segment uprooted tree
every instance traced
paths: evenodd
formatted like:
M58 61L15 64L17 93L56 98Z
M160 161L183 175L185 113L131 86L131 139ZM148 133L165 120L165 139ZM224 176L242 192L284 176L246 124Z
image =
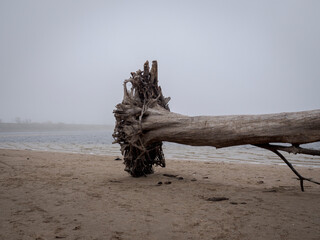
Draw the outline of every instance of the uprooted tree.
M158 73L157 62L153 60L151 70L147 60L142 71L131 72L131 77L124 81L124 94L122 103L118 104L114 112L116 123L113 136L116 143L120 144L125 166L125 170L135 177L143 176L153 173L153 165L165 166L165 160L162 148L162 142L166 141L195 146L212 146L218 148L249 144L269 150L278 155L291 169L297 176L300 182L302 192L304 180L319 184L311 179L301 176L290 163L279 151L283 151L296 154L297 153L313 155L320 155L320 150L302 148L298 145L313 142L320 141L320 110L288 113L257 115L210 116L201 116L191 117L171 112L168 105L170 99L163 96L161 88L158 84ZM290 143L292 146L284 146L269 143ZM131 83L131 90L126 86Z

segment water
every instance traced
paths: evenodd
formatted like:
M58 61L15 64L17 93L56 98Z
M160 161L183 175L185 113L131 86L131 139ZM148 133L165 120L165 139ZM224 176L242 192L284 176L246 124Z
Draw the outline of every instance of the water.
M113 139L111 130L80 130L78 131L59 131L37 132L0 132L0 148L5 149L35 150L61 152L77 153L114 156L121 156L119 144L112 144ZM278 156L269 151L248 145L218 149L211 147L194 147L171 143L164 143L164 151L166 159L225 162L247 163L258 164L284 164ZM294 165L310 167L320 167L320 156L297 155L282 153ZM320 149L320 142L308 144L309 148Z
M78 153L102 155L106 155L117 156L121 155L119 149L119 145L112 144L112 132L108 131L94 130L80 130L78 131L59 131L37 132L0 132L0 148L9 149L15 149L49 151Z

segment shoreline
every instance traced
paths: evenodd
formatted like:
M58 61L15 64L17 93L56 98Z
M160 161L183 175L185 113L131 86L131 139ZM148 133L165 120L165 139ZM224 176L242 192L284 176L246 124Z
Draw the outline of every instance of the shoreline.
M0 239L52 239L56 238L71 239L245 239L317 239L320 235L320 186L305 181L305 192L300 191L299 181L287 166L273 165L175 160L168 159L166 168L155 167L155 173L146 177L133 178L126 173L122 161L115 161L113 156L90 155L86 154L23 150L8 150L0 149L0 204L2 213L0 217ZM304 176L319 180L320 168L299 167L299 172ZM179 175L181 180L176 177L167 177L162 174ZM220 201L208 201L220 198L227 198Z
M185 161L196 162L222 163L233 164L245 164L254 165L275 166L283 166L288 167L281 159L276 157L279 162L263 162L263 158L261 158L261 162L257 161L234 160L215 160L209 159L211 160L197 159L180 159L172 157L170 158L166 158L166 161L180 161L187 162ZM68 151L56 150L48 150L32 149L28 149L6 148L1 148L0 146L0 151L2 150L25 151L40 152L47 153L52 153L73 154L88 155L92 156L111 157L117 158L118 157L122 159L122 157L121 153L117 154L112 153L111 151L111 154L100 153L102 154L97 153L77 152ZM320 165L312 165L314 166L300 164L295 162L290 159L291 154L288 159L296 168L318 169L320 169Z

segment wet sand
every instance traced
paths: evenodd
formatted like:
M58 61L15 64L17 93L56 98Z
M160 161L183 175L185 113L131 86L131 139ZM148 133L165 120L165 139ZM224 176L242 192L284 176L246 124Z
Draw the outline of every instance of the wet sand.
M124 167L121 161L115 161L113 157L20 150L0 150L0 239L157 239L320 239L320 185L305 183L305 192L301 192L299 183L289 168L285 166L222 163L167 160L167 168L156 167L154 174L147 177L133 178L123 171ZM308 168L298 167L299 172L305 176L320 180L320 168ZM177 177L164 176L163 174L178 175ZM219 199L227 198L221 201L209 201Z

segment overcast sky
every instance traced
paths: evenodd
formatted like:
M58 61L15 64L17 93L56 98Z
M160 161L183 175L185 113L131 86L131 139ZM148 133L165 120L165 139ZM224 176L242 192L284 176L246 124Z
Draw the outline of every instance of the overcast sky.
M131 72L141 68L146 60L158 60L159 72L159 83L162 87L164 96L171 96L170 107L172 111L189 115L255 114L320 109L320 1L301 0L231 1L172 1L154 0L140 1L89 1L0 0L0 118L4 122L14 121L16 117L30 119L34 122L43 122L47 121L73 123L114 124L113 112L114 106L122 100L123 93L122 86L123 80L129 78Z

